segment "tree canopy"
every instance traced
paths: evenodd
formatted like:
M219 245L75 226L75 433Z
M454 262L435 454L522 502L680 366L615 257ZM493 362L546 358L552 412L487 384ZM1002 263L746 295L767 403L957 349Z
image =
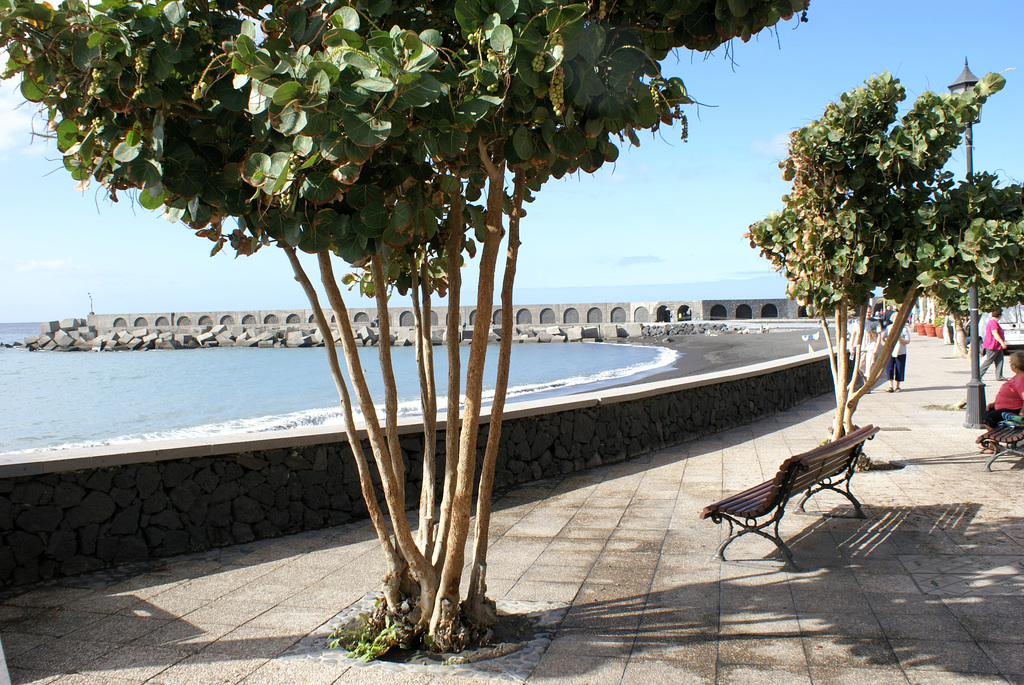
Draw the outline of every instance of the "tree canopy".
M977 119L980 106L1006 83L1002 76L988 73L971 91L959 94L922 93L901 117L898 105L907 97L899 81L886 73L872 78L827 106L821 118L790 134L789 156L779 164L785 179L793 182L792 191L783 197L784 208L749 227L750 242L789 280L788 294L826 317L835 316L837 339L829 345L836 384L837 407L833 438L851 429L856 404L876 380L898 338L920 288L962 288L983 280L990 282L1019 277L1021 266L1019 216L1013 208L1020 197L1020 187L998 190L991 177L982 174L954 188L951 173L942 170L970 122ZM877 290L902 305L893 328L860 390L855 389L857 374L848 375L849 353L859 365L860 338L847 343L847 330L852 308L860 308L859 336L863 333L867 302Z
M213 253L227 247L243 256L275 244L287 254L326 340L339 341L366 424L365 435L355 429L349 392L333 345L326 348L370 517L385 555L384 601L371 619L384 647L422 639L435 650L458 649L495 620L485 581L488 516L512 336L504 335L477 496L476 525L468 597L459 601L475 479L483 371L500 244L507 244L502 296L502 330L512 330L511 298L523 208L548 180L616 161L621 144L639 145L639 133L678 123L687 136L684 107L692 101L681 79L663 76L660 63L674 49L710 50L733 38L744 39L806 8L806 0L607 0L587 4L551 0L156 0L67 0L56 7L34 0L0 0L0 46L10 55L4 78L20 76L23 97L38 103L71 175L83 188L96 181L115 201L123 192L214 242ZM388 296L395 289L411 292L416 302L417 346L426 445L417 532L406 517L406 469L397 432L397 402L389 348ZM334 264L336 256L357 270L343 279L376 299L380 318L380 367L386 389L382 423L368 391ZM437 395L434 385L430 323L431 296L447 292L448 397L444 473L439 506L433 478ZM461 264L478 253L480 268L474 327L463 393L458 359ZM335 322L329 322L295 249L315 254ZM364 436L373 460L363 456Z

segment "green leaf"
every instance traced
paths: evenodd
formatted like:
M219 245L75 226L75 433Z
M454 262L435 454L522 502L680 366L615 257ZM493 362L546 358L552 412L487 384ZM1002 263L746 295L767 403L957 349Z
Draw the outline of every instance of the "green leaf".
M488 5L488 11L499 14L500 18L503 22L508 20L518 11L519 5L519 0L489 0Z
M336 180L328 173L316 171L307 175L303 182L300 195L314 204L319 204L331 201L335 199L340 191L340 186Z
M353 85L367 90L372 92L385 93L392 91L395 85L390 79L377 76L357 80Z
M403 105L413 107L420 107L437 102L442 93L442 86L438 80L429 74L423 74L409 85L401 88L401 94L395 104L396 109Z
M372 203L361 208L359 212L359 217L362 224L362 228L365 229L362 233L365 237L372 238L378 236L389 225L389 212L385 205L376 203Z
M491 34L490 41L491 48L496 52L501 53L507 53L513 45L513 33L510 27L504 24L501 24L495 28Z
M237 56L246 64L252 67L260 63L257 57L257 48L252 38L243 33L236 38L235 43L235 48Z
M123 141L115 147L112 155L118 162L126 163L135 159L138 155L141 149L141 145L129 145L127 142Z
M177 1L166 4L163 10L163 14L172 26L176 26L187 20L187 11L183 2Z
M365 147L371 147L379 144L387 139L391 129L391 122L386 120L363 113L351 112L353 111L345 109L342 119L345 131L350 140L356 144Z
M470 33L476 30L480 25L487 14L483 9L479 0L457 0L455 6L456 19L463 30Z
M157 187L150 189L143 189L139 192L138 201L141 206L148 210L154 210L162 206L169 195L167 191L161 187ZM152 189L160 191L155 195L152 194Z
M389 227L392 231L396 231L400 232L411 224L412 212L412 207L404 199L397 202L392 210L389 222Z
M437 49L442 46L443 42L441 34L436 29L428 29L421 32L419 35L420 40L425 44Z
M57 138L58 148L61 152L65 152L78 141L79 132L77 126L73 120L69 119L65 119L58 125L57 132Z
M297 100L304 91L303 85L295 81L289 81L277 87L272 99L273 103L280 106L283 106L294 100Z
M290 106L275 116L271 116L271 122L274 129L287 136L292 136L302 131L307 123L307 116L305 111L295 106Z
M257 187L263 184L270 175L271 171L271 157L263 153L255 153L250 155L243 161L241 169L242 178L247 182Z
M76 42L72 49L72 61L79 70L84 71L88 71L91 67L92 62L100 56L100 49L96 46L90 46L87 40L83 39Z
M23 97L32 102L41 102L47 93L45 86L42 82L38 82L25 78L21 81L20 91Z
M519 126L515 132L512 139L515 151L521 160L526 161L532 159L534 155L535 147L532 137L529 130L526 126Z
M358 12L351 7L345 7L341 8L332 15L332 22L336 27L354 31L358 30L360 26L360 18Z
M557 31L557 30L581 19L587 15L589 9L586 5L578 4L556 7L549 7L546 17L546 28L549 33Z

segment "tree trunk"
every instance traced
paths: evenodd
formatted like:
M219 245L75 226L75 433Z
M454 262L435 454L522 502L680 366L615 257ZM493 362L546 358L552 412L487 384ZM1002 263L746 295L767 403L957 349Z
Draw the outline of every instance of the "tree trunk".
M848 399L842 412L844 431L852 430L854 426L852 418L861 399L877 381L880 376L898 341L915 303L915 295L917 291L916 283L910 289L893 320L890 330L869 371L864 385L853 393ZM841 437L846 433L844 432L837 437Z
M425 254L419 267L412 270L412 286L413 308L417 330L416 351L415 355L420 386L421 405L424 427L424 446L421 488L419 504L419 526L417 540L421 552L429 558L433 547L436 483L436 443L437 403L434 373L431 327L431 285L429 281L427 258ZM419 295L422 288L422 301Z
M967 345L967 332L962 318L958 316L952 316L954 332L956 352L959 357L966 358L969 356Z
M494 399L492 404L487 441L479 485L475 526L473 557L468 595L466 605L467 616L477 624L490 625L496 621L497 617L493 602L486 597L486 557L493 490L493 483L508 381L512 337L510 333L514 326L513 289L519 246L519 226L525 194L526 174L520 167L515 173L512 207L509 220L509 233L506 262L501 293L502 319L502 334L500 342Z
M440 515L431 560L437 569L445 556L448 536L450 503L454 497L457 473L460 426L461 374L460 340L461 336L459 315L462 281L460 268L462 244L465 233L465 226L462 208L462 195L461 191L450 195L450 232L447 244L447 271L449 279L449 290L447 324L448 379L446 419L445 468ZM489 334L489 314L484 325ZM474 339L476 335L476 325L474 325ZM478 315L475 324L481 320Z
M451 503L444 561L429 632L435 649L442 651L461 649L465 643L465 635L461 634L457 619L458 615L461 577L465 556L465 546L468 535L473 483L476 463L476 446L481 408L482 384L488 334L488 329L475 327L470 351L465 389L465 402L461 428L455 489ZM496 162L491 160L481 139L478 144L480 155L488 177L488 189L486 219L486 234L480 262L477 301L477 320L490 321L493 297L496 260L503 232L501 211L504 197L504 161ZM502 331L504 337L512 331Z
M290 261L297 280L301 285L313 310L318 329L324 338L330 371L339 395L347 438L357 467L361 491L367 507L369 517L384 551L387 570L382 584L385 598L389 606L397 606L401 601L399 585L405 569L405 564L398 555L395 546L387 529L387 525L378 503L367 461L362 450L362 444L356 427L347 386L340 367L334 342L335 336L324 314L316 292L297 257L294 248L286 247L285 251Z
M405 514L404 498L401 494L400 480L394 470L395 461L391 457L388 443L384 437L360 361L349 315L333 272L330 255L326 253L319 253L318 257L323 283L334 311L351 380L364 416L368 438L377 467L388 513L394 533L395 542L401 556L405 560L412 578L419 585L418 614L409 618L417 624L417 630L422 630L428 623L431 617L437 585L436 573L417 547ZM383 333L388 330L386 317L378 316ZM388 609L397 614L399 607L388 604ZM385 337L382 344L389 345L389 339Z

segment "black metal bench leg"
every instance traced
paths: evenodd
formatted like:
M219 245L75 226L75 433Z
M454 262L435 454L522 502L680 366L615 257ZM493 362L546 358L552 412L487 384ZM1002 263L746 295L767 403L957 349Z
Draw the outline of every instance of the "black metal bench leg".
M726 540L719 546L713 558L723 562L728 561L724 555L724 551L734 540L748 533L753 533L772 541L785 557L784 570L798 570L792 552L782 540L778 530L781 520L781 516L777 516L757 526L750 526L739 521L735 523L743 529L733 533L733 519L722 514L720 519L728 522L730 533ZM763 528L774 524L774 535L765 532Z
M831 485L820 485L812 488L807 491L799 503L799 509L805 512L805 503L814 495L825 490L831 490L846 497L850 501L854 508L854 514L852 518L864 519L867 518L862 508L861 504L849 490L848 480L846 490L842 490L835 486ZM828 513L823 516L830 516Z

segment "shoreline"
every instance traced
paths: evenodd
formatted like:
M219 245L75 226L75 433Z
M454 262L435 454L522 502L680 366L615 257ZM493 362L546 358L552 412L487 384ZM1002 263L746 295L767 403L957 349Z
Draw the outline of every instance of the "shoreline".
M801 337L820 329L813 328L774 330L765 333L751 333L723 332L717 335L688 335L668 336L662 339L631 341L627 344L662 347L680 353L670 366L623 382L614 382L601 389L620 388L638 384L676 379L764 362L807 353L809 343L817 352L826 348L826 342L821 339L808 343Z

